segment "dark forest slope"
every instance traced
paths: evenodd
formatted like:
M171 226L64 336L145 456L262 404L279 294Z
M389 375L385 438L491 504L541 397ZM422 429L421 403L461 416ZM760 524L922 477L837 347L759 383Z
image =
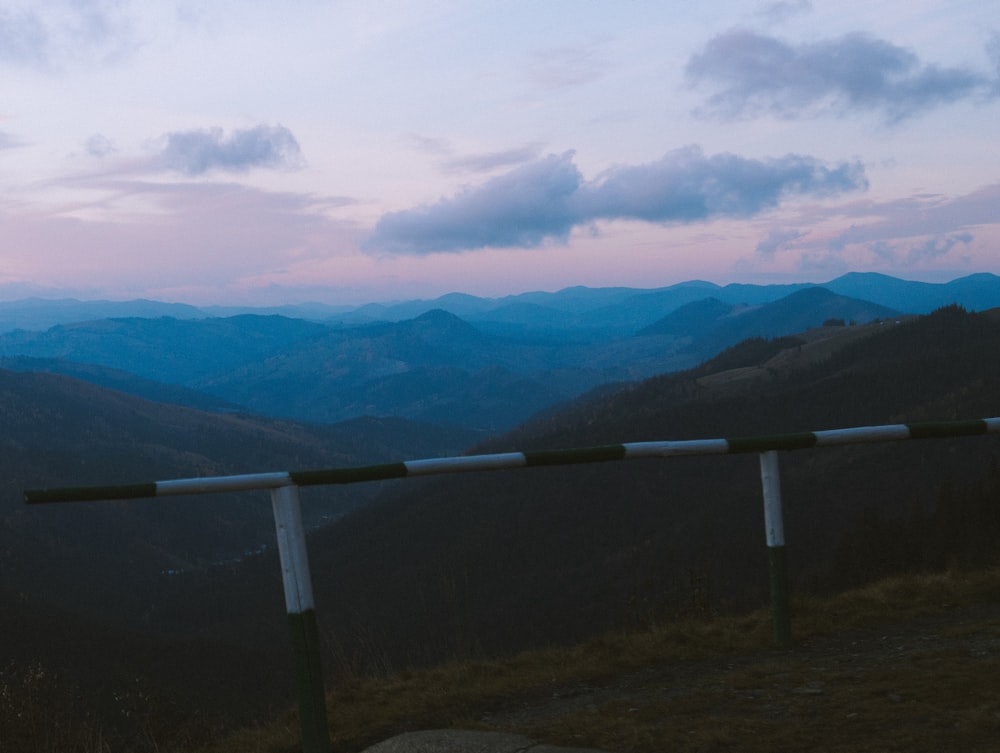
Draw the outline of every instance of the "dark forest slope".
M64 376L0 370L0 636L0 749L8 750L7 712L27 704L58 729L38 729L39 739L71 738L68 714L80 716L73 723L94 723L94 714L102 715L108 745L111 726L126 737L113 743L114 750L144 750L146 715L154 710L162 726L212 724L216 712L248 723L272 703L286 704L291 680L275 670L287 668L286 635L279 630L260 639L256 614L243 621L239 635L225 634L219 641L202 634L230 618L227 590L233 567L252 549L277 570L271 506L266 492L105 503L25 506L22 495L26 488L126 483L196 476L316 468L381 462L407 454L435 455L455 453L478 435L395 419L359 419L340 425L308 425L236 414L221 415L145 400ZM311 526L365 503L378 489L358 487L344 490L318 489L303 491L304 515ZM264 622L284 620L280 583L264 611ZM182 607L160 619L165 599ZM259 689L247 695L233 692L232 684ZM190 579L198 580L199 589L187 589Z
M0 591L29 594L32 601L115 612L124 603L141 603L143 589L165 569L186 569L239 556L274 538L270 507L265 493L147 502L26 507L22 500L23 489L67 485L130 483L184 477L337 466L380 461L407 452L455 452L476 435L396 420L363 419L346 425L313 426L236 414L221 415L142 399L55 374L0 372ZM344 512L368 498L372 492L359 488L337 494L317 492L307 514L310 524Z
M681 613L697 602L719 610L756 606L766 599L767 578L757 459L752 455L651 461L467 475L413 484L315 537L313 554L320 577L317 589L330 628L348 645L360 636L399 661L424 661L454 650L491 652L582 637L615 626ZM996 311L974 315L952 307L908 323L843 328L839 347L814 335L779 343L778 353L764 341L744 343L697 370L652 379L575 404L480 449L486 451L595 445L631 441L767 434L874 424L993 416L1000 412L994 385L1000 384L1000 317ZM833 588L901 568L933 566L979 557L1000 530L1000 518L981 500L996 491L1000 438L988 437L794 452L781 455L789 555L796 588Z

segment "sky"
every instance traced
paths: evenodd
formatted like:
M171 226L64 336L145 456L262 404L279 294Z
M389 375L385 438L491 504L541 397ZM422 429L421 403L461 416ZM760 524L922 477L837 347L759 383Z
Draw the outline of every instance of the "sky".
M579 285L655 288L698 278L716 283L823 282L849 272L874 272L934 282L1000 269L1000 8L996 0L784 0L779 2L624 0L289 0L279 3L250 0L0 0L0 301L36 296L263 306L310 301L345 304L433 297L455 291L490 297Z

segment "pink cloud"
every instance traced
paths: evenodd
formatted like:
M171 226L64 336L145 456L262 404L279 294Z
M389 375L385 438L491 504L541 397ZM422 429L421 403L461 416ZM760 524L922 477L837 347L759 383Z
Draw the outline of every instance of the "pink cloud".
M305 258L342 254L357 246L359 231L350 223L332 219L327 212L349 200L267 191L229 183L184 184L105 180L81 186L99 194L99 198L47 207L0 206L0 221L5 239L4 265L7 281L40 282L67 288L115 289L123 286L132 290L188 285L192 282L222 288L249 274L263 274Z
M783 236L781 228L772 228L757 249L759 259L772 259L781 254L784 264L794 259L802 271L819 270L844 271L863 268L892 270L975 269L997 269L1000 265L994 249L1000 240L1000 224L996 209L1000 204L999 184L984 187L964 195L953 197L923 194L887 201L859 200L832 207L811 206L802 208L787 224L810 230ZM777 245L768 242L780 237L781 243Z

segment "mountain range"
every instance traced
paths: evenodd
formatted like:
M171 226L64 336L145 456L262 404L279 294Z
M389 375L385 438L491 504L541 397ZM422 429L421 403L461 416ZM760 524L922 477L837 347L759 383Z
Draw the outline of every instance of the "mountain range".
M608 383L633 380L690 367L747 337L778 337L827 323L860 323L901 316L897 310L835 293L823 287L804 286L770 302L734 304L709 296L678 304L681 299L704 294L704 285L691 285L669 292L626 296L616 305L606 303L622 291L568 291L558 299L579 309L559 322L556 332L551 307L540 315L537 304L522 301L515 308L535 323L501 333L496 320L472 322L437 307L410 319L349 324L316 322L275 315L244 314L211 318L129 317L61 324L42 331L18 330L0 334L0 367L21 370L43 370L66 374L153 399L169 399L194 407L237 410L313 423L335 422L363 416L391 416L488 432L510 429L533 414ZM583 299L602 305L583 311ZM508 306L493 310L495 316L514 310Z
M438 308L490 330L516 332L585 332L590 329L605 335L631 333L685 304L711 297L728 303L754 305L771 302L808 287L823 287L839 295L864 300L905 313L925 313L953 303L977 311L1000 306L1000 277L987 273L974 274L943 283L911 281L876 273L849 273L824 283L803 283L756 285L735 283L722 286L710 282L694 280L656 289L573 287L554 292L531 292L488 299L455 292L435 299L366 304L357 306L308 303L273 306L196 306L145 300L109 301L56 300L35 298L0 302L0 333L16 329L43 330L57 325L111 318L155 318L198 319L210 317L232 317L242 314L271 315L329 323L352 323L411 319Z

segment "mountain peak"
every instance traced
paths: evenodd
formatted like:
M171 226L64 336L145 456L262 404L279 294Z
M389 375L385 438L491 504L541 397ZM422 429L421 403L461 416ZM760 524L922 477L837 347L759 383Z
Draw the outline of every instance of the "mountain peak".
M460 317L444 309L436 308L425 312L412 319L398 323L404 330L429 334L434 333L446 335L453 339L457 337L468 338L472 337L477 338L483 334L476 327Z
M427 311L414 318L412 321L440 325L455 325L460 324L468 327L472 326L458 316L450 312L440 308L436 308Z

